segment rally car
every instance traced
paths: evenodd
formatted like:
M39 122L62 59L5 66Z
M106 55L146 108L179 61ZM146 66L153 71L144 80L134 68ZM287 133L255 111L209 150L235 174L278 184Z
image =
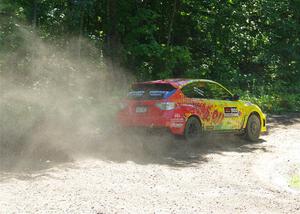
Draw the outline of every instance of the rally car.
M133 84L126 99L121 103L121 109L118 113L117 118L122 127L135 127L166 128L175 135L181 135L185 137L189 143L200 140L201 136L207 132L229 133L236 133L244 137L250 141L257 141L261 133L266 131L266 117L258 106L246 101L240 100L238 95L234 95L228 90L220 84L214 81L203 79L168 79L164 80L158 80L145 82L141 82Z

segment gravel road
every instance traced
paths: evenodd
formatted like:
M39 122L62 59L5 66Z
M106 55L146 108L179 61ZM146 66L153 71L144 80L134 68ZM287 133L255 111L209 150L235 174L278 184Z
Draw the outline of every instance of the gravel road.
M148 141L153 144L153 149L144 149L139 143L139 138L133 138L130 143L125 139L115 136L103 143L96 143L72 154L60 154L58 150L43 158L19 161L18 167L10 168L2 166L0 170L0 213L246 213L300 213L300 189L290 186L291 178L300 173L300 115L291 115L287 116L273 116L269 123L269 133L261 137L261 142L250 144L235 137L214 137L207 140L198 146L182 146L180 141L173 145L166 145L174 143L171 139L158 136L149 137Z

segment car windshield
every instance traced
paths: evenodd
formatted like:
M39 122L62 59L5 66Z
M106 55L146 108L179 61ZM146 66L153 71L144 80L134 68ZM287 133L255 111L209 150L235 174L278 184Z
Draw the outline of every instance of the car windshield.
M161 84L163 83L157 84L153 84L146 83L142 84L136 84L132 85L131 89L128 94L128 98L130 99L141 100L155 100L164 99L172 95L176 90L172 85L168 84Z

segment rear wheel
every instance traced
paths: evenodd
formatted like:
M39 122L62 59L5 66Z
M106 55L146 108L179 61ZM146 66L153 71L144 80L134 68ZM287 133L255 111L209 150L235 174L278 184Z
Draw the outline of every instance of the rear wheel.
M253 142L257 142L259 138L261 130L261 125L259 116L255 115L257 114L253 114L248 118L245 135L246 139Z
M195 143L195 142L199 141L200 135L201 137L202 129L201 124L199 120L195 117L190 117L187 122L185 127L184 134L186 140L191 143Z

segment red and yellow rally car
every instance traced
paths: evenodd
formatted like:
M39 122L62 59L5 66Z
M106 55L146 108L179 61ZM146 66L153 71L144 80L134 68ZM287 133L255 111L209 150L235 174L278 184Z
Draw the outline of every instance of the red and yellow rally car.
M238 96L233 94L219 83L210 80L200 79L166 79L133 84L127 98L122 102L121 109L117 114L118 122L124 127L137 127L168 128L174 135L182 135L189 141L195 141L199 139L204 132L222 132L226 133L230 132L243 134L249 141L257 141L261 133L266 131L266 117L258 106L246 101L241 101Z

